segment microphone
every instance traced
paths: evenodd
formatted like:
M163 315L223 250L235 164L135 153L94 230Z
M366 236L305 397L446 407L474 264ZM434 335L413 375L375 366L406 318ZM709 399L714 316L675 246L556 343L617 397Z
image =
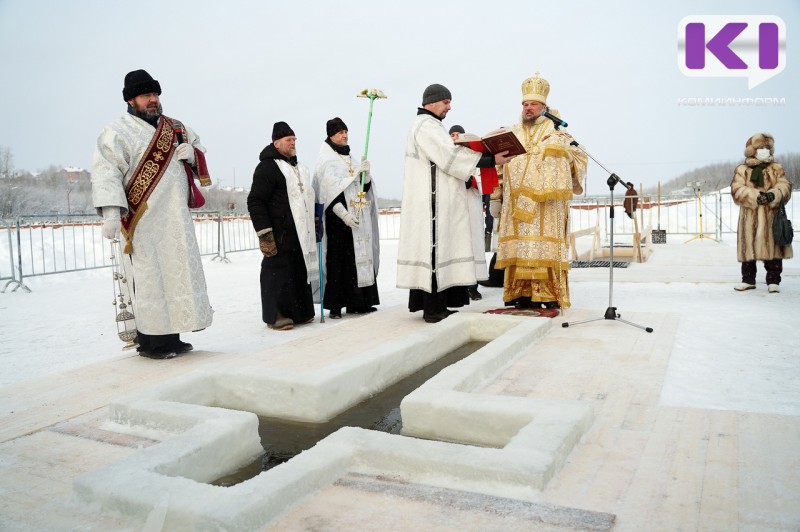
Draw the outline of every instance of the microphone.
M179 145L180 144L184 143L183 136L183 123L178 120L173 120L173 128L176 134L178 141Z
M568 127L567 123L556 116L552 114L547 111L544 111L540 114L553 121L557 127L561 126L562 127Z

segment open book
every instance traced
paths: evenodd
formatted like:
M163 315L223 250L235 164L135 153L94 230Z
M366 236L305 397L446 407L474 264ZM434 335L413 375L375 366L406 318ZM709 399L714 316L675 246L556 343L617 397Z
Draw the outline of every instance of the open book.
M508 150L508 155L520 155L527 152L511 129L501 128L487 134L482 138L472 134L459 134L454 144L465 146L478 152L496 154Z

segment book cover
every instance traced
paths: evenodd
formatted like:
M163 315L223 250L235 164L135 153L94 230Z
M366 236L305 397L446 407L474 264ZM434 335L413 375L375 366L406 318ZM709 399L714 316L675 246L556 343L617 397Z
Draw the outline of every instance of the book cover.
M485 135L482 140L488 149L490 153L495 154L508 150L510 156L526 154L526 151L517 137L511 130L503 128Z
M508 150L510 155L520 155L527 152L511 129L501 128L501 129L491 132L482 138L472 134L460 134L455 142L456 144L468 147L478 152L496 154Z

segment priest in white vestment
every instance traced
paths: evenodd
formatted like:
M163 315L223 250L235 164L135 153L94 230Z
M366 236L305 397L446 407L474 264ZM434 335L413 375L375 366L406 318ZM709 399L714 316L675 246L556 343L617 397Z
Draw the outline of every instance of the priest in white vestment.
M374 307L380 303L377 285L380 249L378 227L378 215L375 188L368 161L359 162L359 158L351 154L348 128L341 118L335 117L326 123L327 137L321 146L314 174L314 186L318 203L324 205L324 235L322 243L324 271L323 307L329 310L331 319L342 318L342 308L352 314L363 314L378 310ZM362 199L360 200L362 173L364 182Z
M177 137L173 130L173 121L162 115L160 84L142 69L126 74L123 98L128 104L128 112L104 128L97 139L91 173L93 204L104 219L102 231L106 239L121 238L122 246L131 252L120 257L128 277L124 286L133 302L140 355L152 358L169 358L192 349L192 345L180 340L179 334L203 329L211 325L213 311L209 302L202 264L188 201L190 190L189 179L196 177L196 165L205 150L193 130L185 128L183 142L177 146L161 143L162 138ZM135 208L128 201L137 194L145 199ZM155 158L140 166L142 160L151 155ZM159 173L150 172L148 168L160 166ZM163 131L163 136L156 138L156 131ZM130 215L136 209L135 220ZM187 166L193 175L187 175ZM123 228L125 219L130 223Z
M488 168L512 160L504 152L495 155L478 153L468 148L454 144L442 122L451 107L451 93L446 87L434 83L424 90L422 102L407 138L397 269L397 287L410 289L409 308L411 312L422 310L424 321L435 324L454 312L446 307L460 307L470 303L466 288L477 283L476 265L478 260L473 249L468 196L471 177L476 168Z

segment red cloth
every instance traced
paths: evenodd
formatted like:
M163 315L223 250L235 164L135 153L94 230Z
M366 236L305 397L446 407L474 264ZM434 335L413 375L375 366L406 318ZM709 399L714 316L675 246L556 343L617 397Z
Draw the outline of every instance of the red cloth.
M489 168L480 168L481 180L481 194L491 194L499 184L499 178L495 167ZM478 140L468 141L467 147L480 153L487 153L488 150L482 141Z
M189 208L201 208L205 203L205 199L204 197L195 183L193 177L193 173L189 164L185 161L183 161L184 166L187 174L189 186L189 191L188 204Z
M497 171L495 167L480 169L481 176L482 194L491 194L498 185L499 187L499 179Z
M209 174L207 165L204 153L196 148L194 148L196 166L198 179L200 180L201 186L207 186L211 185L211 179Z
M194 174L189 164L185 161L183 161L187 175L190 189L189 193L188 204L189 208L199 208L203 207L205 203L205 199L200 190L195 183ZM210 179L205 158L204 153L196 148L194 148L195 160L197 171L197 175L201 182L205 179L210 183Z

